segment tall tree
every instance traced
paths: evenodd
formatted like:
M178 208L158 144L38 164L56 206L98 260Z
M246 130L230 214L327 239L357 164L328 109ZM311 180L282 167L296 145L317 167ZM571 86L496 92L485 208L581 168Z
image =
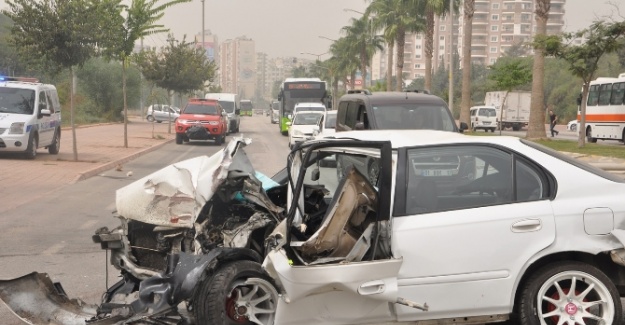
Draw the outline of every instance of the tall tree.
M343 82L345 89L351 81L352 87L355 79L356 71L358 70L359 62L357 51L351 46L348 39L343 37L332 43L330 50L336 63L337 76L343 76L344 78ZM350 79L347 78L348 75Z
M471 89L471 58L472 36L472 23L475 7L475 0L464 0L463 13L463 31L465 36L463 37L462 74L462 88L460 118L460 122L464 122L470 125Z
M110 25L107 20L115 11L117 0L50 0L46 1L28 0L7 0L10 9L2 12L14 22L11 31L11 42L20 54L31 62L39 63L40 67L55 75L64 70L69 70L72 77L72 85L70 93L70 119L72 128L73 148L73 159L78 161L78 155L74 119L74 67L80 67L90 58L96 54L98 44L105 44L109 39Z
M414 0L420 7L418 12L424 12L426 21L425 32L425 83L426 89L430 89L432 85L432 60L434 49L434 32L435 16L443 16L449 12L449 1L453 1L455 2L458 0Z
M490 80L494 81L494 90L505 90L506 93L501 103L499 121L502 121L503 113L507 97L509 92L514 90L518 87L528 84L532 79L532 73L523 60L519 59L512 59L508 60L501 60L491 67L491 73L488 75ZM500 135L503 128L502 125L499 125Z
M345 32L347 42L354 52L357 52L360 60L360 70L362 77L363 86L367 85L366 84L367 68L375 52L383 49L383 40L381 36L374 34L371 21L366 13L359 19L351 19L352 24L341 29Z
M534 43L542 43L538 46L543 48L547 54L554 55L566 61L569 65L569 70L576 76L581 78L583 83L582 88L582 96L580 105L581 115L579 130L584 130L584 132L579 132L578 145L582 148L585 144L585 138L588 131L585 126L586 116L586 106L589 90L590 83L593 79L598 68L599 60L607 53L616 51L623 46L623 41L625 38L625 21L621 22L609 23L600 21L592 24L589 28L573 34L565 34L561 39L557 36L545 37L537 39ZM587 41L580 45L572 45L572 40L583 36ZM593 141L590 136L588 141Z
M176 4L190 1L192 0L170 0L161 4L159 0L132 0L130 6L121 6L117 16L118 24L115 24L119 32L115 34L116 38L115 42L109 45L106 52L107 56L122 61L122 90L124 102L124 147L128 148L127 124L128 120L127 115L126 70L130 63L130 57L132 53L136 42L143 37L154 34L169 31L162 25L156 24L164 15L166 9Z
M373 0L367 9L367 14L374 15L373 23L376 29L381 28L384 30L384 34L387 44L389 44L389 60L388 69L392 71L392 37L395 38L397 49L396 76L396 90L401 91L403 87L403 77L404 51L406 34L412 32L421 32L425 30L425 19L420 13L419 3L412 0ZM389 76L387 73L387 90L391 85Z
M532 91L530 110L530 117L527 135L528 138L542 138L546 136L545 125L544 85L544 73L545 55L543 43L535 41L534 52ZM546 33L547 22L549 14L551 0L535 0L535 6L536 32L535 37L540 38L545 37Z

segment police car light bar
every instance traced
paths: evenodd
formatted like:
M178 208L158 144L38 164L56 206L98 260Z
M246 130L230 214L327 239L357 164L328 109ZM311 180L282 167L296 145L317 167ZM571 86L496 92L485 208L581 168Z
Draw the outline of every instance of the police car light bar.
M30 82L37 83L40 81L36 78L26 77L16 77L0 76L0 81L15 81Z

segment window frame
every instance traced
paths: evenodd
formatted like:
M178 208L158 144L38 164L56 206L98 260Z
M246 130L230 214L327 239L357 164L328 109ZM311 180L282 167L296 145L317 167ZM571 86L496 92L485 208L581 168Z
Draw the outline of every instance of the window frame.
M393 201L393 205L392 217L408 217L422 215L420 214L408 214L406 209L408 189L409 169L411 165L407 163L408 153L409 150L424 150L465 147L473 146L498 150L506 154L510 155L512 164L510 171L512 178L511 187L514 199L507 202L499 202L482 206L498 206L545 200L553 200L557 192L557 183L555 177L547 170L539 164L526 156L512 149L495 144L481 143L458 143L439 145L404 147L398 149L398 154L397 168L395 182L395 193ZM517 197L517 185L516 168L518 161L526 165L537 174L543 184L543 192L540 199L536 200L530 200L518 201ZM477 207L471 206L458 208L444 209L431 212L425 212L424 214L473 209Z

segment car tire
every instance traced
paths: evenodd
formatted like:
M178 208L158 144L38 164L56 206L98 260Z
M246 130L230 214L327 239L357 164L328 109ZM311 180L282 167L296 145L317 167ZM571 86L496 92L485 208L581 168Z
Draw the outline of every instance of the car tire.
M497 128L492 128L490 129L491 133L494 133L496 129Z
M146 118L148 122L154 122L155 120L153 116L152 115L148 115L147 118Z
M204 279L198 284L192 304L192 310L198 324L224 325L237 324L273 324L275 319L275 313L279 298L274 286L258 263L245 260L240 260L220 266L208 277ZM251 277L254 283L246 283ZM255 318L253 322L249 320Z
M48 150L49 154L51 154L55 155L59 153L60 146L61 130L59 129L58 128L55 132L51 145L48 146Z
M571 131L575 132L577 128L577 125L576 124L572 124L570 128Z
M155 121L158 123L162 123L162 121L160 120Z
M37 133L31 132L28 143L27 148L24 154L26 159L28 159L32 160L36 158L38 145L38 137Z
M184 139L184 135L179 133L176 133L176 137L175 140L176 144L182 144Z
M521 127L517 125L513 125L512 128L513 131L518 131L522 128Z
M223 135L221 136L216 139L216 144L218 145L222 145L225 141L226 135Z
M592 129L589 127L588 126L586 133L587 142L592 143L596 143L598 139L591 136L592 132Z
M591 265L579 262L565 261L547 265L537 271L528 279L520 297L518 309L519 324L524 325L558 324L562 317L566 319L580 317L580 320L591 319L587 316L597 317L604 321L596 323L609 324L622 324L622 307L620 297L615 285L602 271ZM574 291L573 295L568 293ZM596 304L599 300L601 304Z

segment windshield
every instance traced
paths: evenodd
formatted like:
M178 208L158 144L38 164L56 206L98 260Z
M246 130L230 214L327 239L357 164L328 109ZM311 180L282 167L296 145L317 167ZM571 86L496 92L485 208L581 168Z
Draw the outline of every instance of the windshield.
M336 124L337 115L335 114L329 114L327 115L326 116L325 123L324 127L327 128L334 129Z
M210 105L192 104L188 104L185 109L184 112L186 114L194 114L213 115L218 115L216 106Z
M454 131L454 122L448 110L445 106L425 106L413 104L398 105L378 106L373 106L373 112L376 124L378 129L426 129L446 131Z
M241 110L246 111L252 110L253 106L251 102L247 101L241 101Z
M35 90L12 88L0 87L0 113L10 113L31 115L34 111L35 95Z
M481 108L483 109L480 109L478 114L479 116L488 117L495 117L496 115L496 110L494 109L487 109Z
M233 113L234 111L234 102L230 101L220 101L222 100L218 101L222 108L228 113Z
M322 115L321 114L313 113L300 113L295 116L293 123L293 125L316 125Z

